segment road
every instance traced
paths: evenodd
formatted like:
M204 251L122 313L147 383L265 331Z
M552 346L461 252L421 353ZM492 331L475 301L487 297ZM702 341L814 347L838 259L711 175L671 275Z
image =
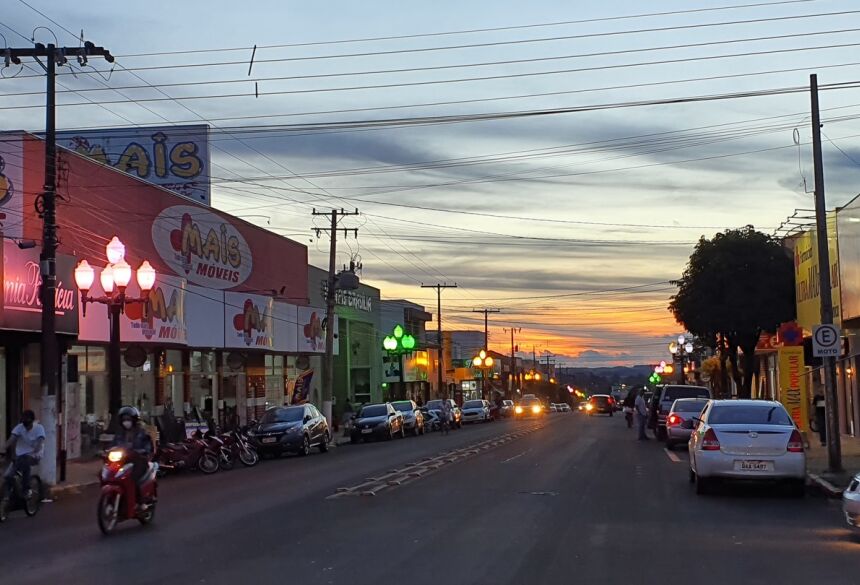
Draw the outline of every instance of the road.
M768 488L735 487L713 496L696 496L687 481L685 453L678 451L675 463L656 442L638 443L619 417L590 417L574 413L551 415L540 423L509 421L469 427L442 437L436 434L384 443L340 447L325 454L281 459L209 477L190 474L161 482L158 516L151 528L128 522L107 539L99 533L95 520L96 489L46 506L34 520L17 514L0 528L0 572L4 583L69 585L78 583L337 584L407 583L412 584L638 584L692 582L699 584L860 584L860 542L844 531L838 503L813 496L798 500L775 494ZM393 485L374 496L337 492L415 461L499 437L506 439L402 485Z

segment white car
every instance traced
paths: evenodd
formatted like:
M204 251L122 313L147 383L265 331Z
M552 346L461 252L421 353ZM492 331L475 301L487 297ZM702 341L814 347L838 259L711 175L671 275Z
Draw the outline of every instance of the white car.
M561 403L557 405L557 407L559 412L570 412L572 411L570 405L566 403Z
M722 479L737 480L777 480L789 484L794 495L801 497L805 493L806 458L802 437L782 404L774 401L750 400L709 400L699 416L695 419L696 425L689 442L690 481L695 483L697 494L707 493L715 481Z
M492 420L490 412L490 406L488 400L469 400L464 403L461 408L462 414L462 422L488 422Z
M550 403L549 407L549 411L552 412L559 412L558 406L554 403Z
M847 524L854 529L860 531L860 473L853 478L848 488L843 492L843 510Z

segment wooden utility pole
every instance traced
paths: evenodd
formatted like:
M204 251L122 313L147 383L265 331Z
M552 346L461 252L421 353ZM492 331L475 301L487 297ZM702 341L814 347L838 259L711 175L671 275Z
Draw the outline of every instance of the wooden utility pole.
M426 285L422 283L420 288L432 288L436 289L437 295L437 323L438 345L438 366L437 371L438 377L437 381L438 385L437 391L440 398L446 395L443 388L444 382L444 376L443 372L444 366L444 353L443 349L444 345L442 331L441 290L447 288L457 288L458 284L439 283L432 285Z

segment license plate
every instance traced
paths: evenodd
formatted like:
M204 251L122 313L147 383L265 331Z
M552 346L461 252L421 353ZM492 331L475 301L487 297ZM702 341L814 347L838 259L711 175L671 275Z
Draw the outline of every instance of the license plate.
M364 434L367 434L372 433L372 429L368 428L364 429L363 429L360 431Z
M264 443L274 443L277 441L276 437L264 437L261 442Z
M763 472L772 471L773 469L773 462L769 461L753 460L744 460L740 461L735 461L735 469L739 471Z

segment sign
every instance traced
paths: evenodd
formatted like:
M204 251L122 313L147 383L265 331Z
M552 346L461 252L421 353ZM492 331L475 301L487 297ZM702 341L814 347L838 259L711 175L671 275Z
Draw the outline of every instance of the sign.
M756 346L756 350L775 350L784 346L795 346L803 344L803 331L794 320L781 324L775 335L767 332L762 332Z
M208 125L186 125L178 126L123 128L80 131L62 131L57 133L57 144L99 162L170 190L197 202L210 206L210 178L211 170L208 145Z
M373 298L356 290L336 289L335 294L335 301L336 305L355 309L367 312L372 312L373 308ZM327 299L328 283L327 279L323 279L320 285L320 296L324 303Z
M23 214L24 210L23 181L24 158L23 153L23 142L20 134L10 133L0 133L0 212L6 215L5 219L0 219L4 235L13 238L21 238L23 234Z
M313 377L314 371L313 369L309 369L298 375L293 384L292 398L290 400L290 404L302 404L308 401L308 400L312 386L311 382Z
M323 308L304 306L298 307L298 352L303 353L325 353L325 332L324 323L326 310ZM336 356L339 353L338 330L338 319L336 314L335 317L334 330L335 340L333 351Z
M820 288L816 230L810 230L794 239L794 254L797 318L797 323L808 332L820 319ZM840 274L835 217L831 213L827 219L827 226L831 281L831 287L834 321L841 323L840 290Z
M253 269L252 255L247 242L231 223L222 217L202 208L183 205L164 208L152 222L152 241L161 258L176 273L187 278L192 283L219 289L233 288L247 280Z
M832 324L820 324L813 327L813 355L816 357L838 357L841 347L841 336L839 327Z
M274 344L274 325L273 320L274 312L273 299L269 297L227 292L225 296L225 347L271 349Z
M808 393L806 382L803 346L782 347L778 350L779 400L783 404L798 428L804 431L808 430Z
M14 242L3 241L3 274L4 288L1 323L3 329L38 332L42 330L41 315L42 307L39 295L42 280L40 275L39 250L35 248L22 250ZM74 265L74 258L66 255L57 255L57 285L55 296L56 329L58 333L77 335L79 330L78 317L78 295L73 275Z

